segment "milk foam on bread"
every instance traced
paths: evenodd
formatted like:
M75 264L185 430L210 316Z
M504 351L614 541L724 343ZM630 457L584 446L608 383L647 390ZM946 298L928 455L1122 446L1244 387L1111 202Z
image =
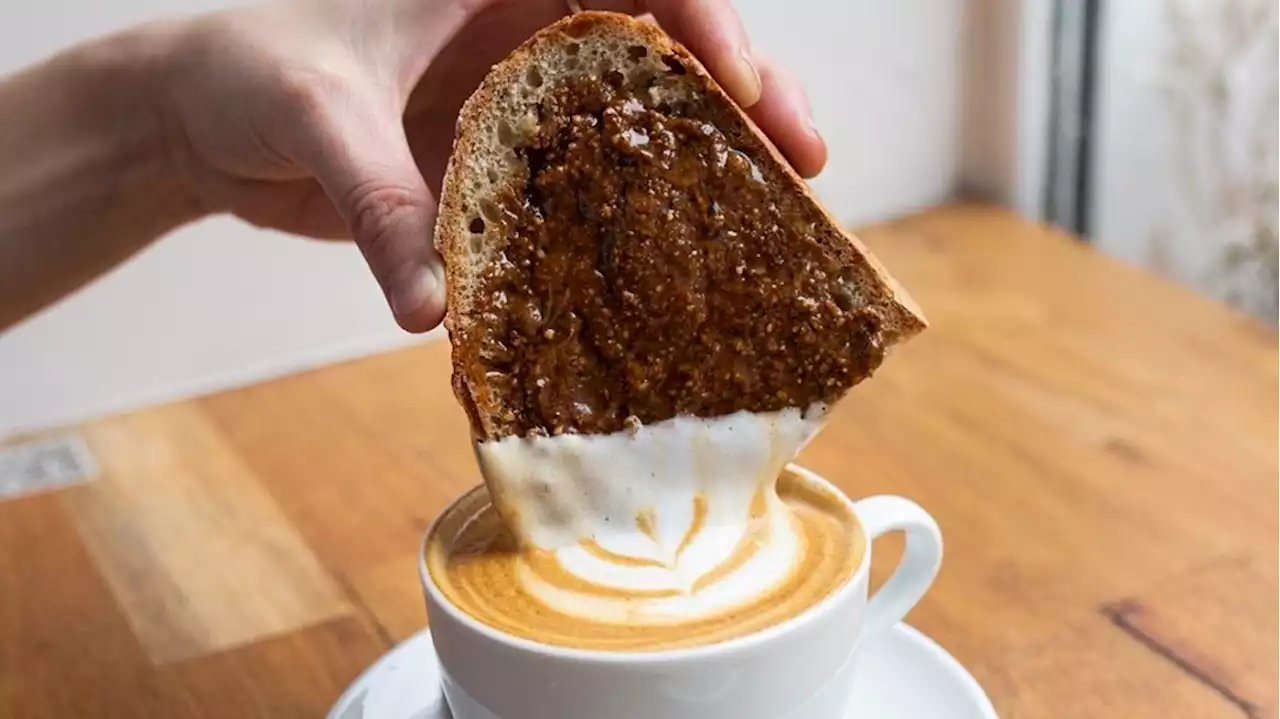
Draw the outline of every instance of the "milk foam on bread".
M521 586L560 611L608 621L671 621L678 616L704 616L767 591L799 567L793 522L774 491L773 478L817 430L825 410L876 369L890 349L926 326L915 304L860 243L824 210L791 168L691 55L650 24L612 13L584 12L543 30L494 68L463 109L441 200L435 240L446 261L450 305L445 319L454 350L454 388L471 421L478 457L492 500L533 566ZM578 581L591 585L586 593L569 589Z

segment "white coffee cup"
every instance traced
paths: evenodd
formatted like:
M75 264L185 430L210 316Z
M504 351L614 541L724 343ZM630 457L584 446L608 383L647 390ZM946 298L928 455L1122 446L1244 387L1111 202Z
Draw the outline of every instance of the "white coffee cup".
M432 638L440 661L444 693L454 719L834 719L843 716L849 705L858 648L901 620L930 587L940 566L943 542L935 520L914 502L897 496L878 496L852 502L822 478L797 466L787 468L809 482L829 487L852 507L868 540L859 567L849 580L820 602L781 624L718 644L654 652L613 652L552 646L506 634L476 620L446 599L420 558L420 574L426 598ZM868 584L872 539L894 530L906 531L906 551L890 579L868 601Z

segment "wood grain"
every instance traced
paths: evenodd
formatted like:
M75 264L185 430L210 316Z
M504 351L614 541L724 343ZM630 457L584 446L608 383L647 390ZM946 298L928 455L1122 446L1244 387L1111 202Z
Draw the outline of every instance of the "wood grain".
M213 655L168 665L159 670L158 679L174 687L190 706L189 715L197 717L261 717L265 719L314 719L325 715L341 689L390 647L368 632L368 628L356 618L344 617Z
M1259 570L1247 557L1232 557L1217 560L1136 595L1104 606L1103 613L1118 628L1188 672L1240 708L1244 714L1260 719L1276 717L1280 711L1276 682L1278 649L1277 594L1274 571Z
M68 515L54 494L42 495L0 503L0 716L30 719L73 717L154 716L181 703L151 680L153 668L120 607L113 600L109 587L104 583Z
M348 574L346 580L355 602L375 625L378 632L389 642L399 642L413 635L427 624L427 616L418 573L418 553L412 552L391 560Z
M322 561L335 570L356 571L414 550L435 513L462 488L480 482L471 453L465 417L448 390L447 344L442 343L339 365L198 400L245 463L256 474Z
M347 614L349 609L331 579L255 477L195 405L178 404L126 415L87 426L88 443L104 469L97 481L65 491L63 497L86 546L153 661L166 662L198 656Z
M1276 717L1277 509L1278 341L1273 329L1096 252L1065 234L990 208L960 204L866 229L860 234L924 307L933 324L845 402L800 460L857 497L889 491L915 498L937 516L947 539L947 557L937 585L909 618L974 670L1005 717ZM478 481L466 423L449 390L447 344L429 344L94 423L85 428L104 470L98 483L0 504L0 717L316 717L368 661L425 622L414 557L422 532L445 503ZM883 577L897 557L901 541L891 536L876 543L873 575Z
M1240 719L1242 712L1212 688L1190 678L1181 668L1114 629L1105 619L1096 616L1082 623L1063 623L1049 640L1008 654L999 663L974 665L974 675L991 693L1003 719L1113 718L1146 717L1213 719Z

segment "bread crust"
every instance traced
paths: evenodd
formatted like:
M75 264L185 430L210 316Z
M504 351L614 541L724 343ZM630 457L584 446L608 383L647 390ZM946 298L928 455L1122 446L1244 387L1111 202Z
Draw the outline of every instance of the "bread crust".
M855 235L844 229L775 147L714 80L694 56L652 24L621 14L593 10L573 14L541 30L493 68L459 113L453 152L445 174L434 241L445 262L448 291L445 326L453 343L453 389L467 413L478 440L494 435L494 424L477 409L485 389L468 383L459 343L469 341L466 331L475 302L474 286L494 250L493 243L477 243L469 227L476 218L480 202L515 178L502 134L517 131L527 119L527 111L560 76L573 74L554 64L570 44L582 49L584 65L635 46L646 48L650 58L676 57L685 69L691 90L730 108L740 122L719 128L733 145L755 159L776 192L790 194L813 206L822 218L815 236L855 273L864 304L877 309L883 319L882 343L886 350L924 330L927 323L920 308ZM531 78L540 80L531 88Z

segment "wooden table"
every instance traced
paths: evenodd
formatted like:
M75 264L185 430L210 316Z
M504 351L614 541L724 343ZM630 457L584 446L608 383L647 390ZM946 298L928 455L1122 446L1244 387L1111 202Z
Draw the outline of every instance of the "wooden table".
M972 668L1005 718L1277 717L1277 335L1272 329L998 209L959 205L867 229L861 234L924 306L934 326L891 359L876 378L855 390L801 460L855 496L888 491L914 497L937 515L949 552L936 587L909 618ZM258 385L109 418L80 427L102 466L100 477L78 487L0 502L0 717L318 717L362 668L426 622L415 570L416 544L429 521L450 498L477 481L465 422L448 389L447 343L436 342ZM880 576L899 548L885 539L876 562Z

